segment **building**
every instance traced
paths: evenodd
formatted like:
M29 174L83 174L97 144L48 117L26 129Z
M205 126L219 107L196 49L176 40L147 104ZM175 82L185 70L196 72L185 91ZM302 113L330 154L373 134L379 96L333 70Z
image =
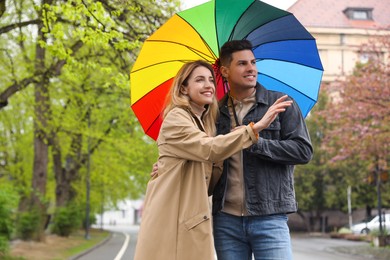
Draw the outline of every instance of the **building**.
M141 218L141 213L143 204L143 200L142 199L138 200L126 200L119 202L117 206L110 209L105 210L102 214L96 214L96 222L94 227L106 227L106 228L118 226L126 226L139 225Z
M359 53L359 48L363 43L367 43L372 36L379 35L390 35L390 0L298 0L287 10L294 14L297 18L308 30L316 39L317 44L324 69L323 82L326 83L332 82L336 79L341 79L352 72L357 62L366 62L368 53Z

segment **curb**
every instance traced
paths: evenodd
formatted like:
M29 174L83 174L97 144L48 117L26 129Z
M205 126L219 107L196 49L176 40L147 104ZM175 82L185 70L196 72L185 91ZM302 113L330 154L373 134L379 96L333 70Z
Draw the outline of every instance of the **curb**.
M112 237L113 236L113 232L110 232L110 235L105 239L99 243L92 247L76 255L69 258L67 259L70 260L76 260L92 251L108 242Z

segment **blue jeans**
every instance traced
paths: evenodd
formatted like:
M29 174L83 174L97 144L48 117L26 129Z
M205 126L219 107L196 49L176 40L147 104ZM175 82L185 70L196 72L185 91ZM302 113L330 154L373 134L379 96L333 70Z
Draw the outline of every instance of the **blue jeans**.
M291 243L289 231L287 224L288 217L284 214L279 215L261 216L245 216L241 217L228 214L219 211L213 218L214 234L215 247L218 260L252 260L252 253L256 260L291 260L292 256Z

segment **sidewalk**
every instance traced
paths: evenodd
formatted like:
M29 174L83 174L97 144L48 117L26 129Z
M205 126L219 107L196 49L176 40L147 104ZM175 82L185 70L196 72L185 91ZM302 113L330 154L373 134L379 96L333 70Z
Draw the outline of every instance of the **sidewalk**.
M70 260L118 260L122 259L131 260L133 259L139 226L135 225L109 225L102 228L105 230L111 232L111 235L105 240L93 247L88 250L68 259ZM100 228L100 226L94 226L94 228Z

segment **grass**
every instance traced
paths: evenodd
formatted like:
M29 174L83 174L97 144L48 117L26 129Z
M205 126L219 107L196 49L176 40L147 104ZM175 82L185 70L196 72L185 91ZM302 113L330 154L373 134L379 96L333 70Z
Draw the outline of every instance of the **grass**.
M83 252L104 241L111 234L108 232L95 229L90 229L90 239L85 239L85 232L82 230L77 231L67 238L54 235L46 235L46 242L20 241L14 241L11 246L10 259L27 260L65 260L70 258Z

